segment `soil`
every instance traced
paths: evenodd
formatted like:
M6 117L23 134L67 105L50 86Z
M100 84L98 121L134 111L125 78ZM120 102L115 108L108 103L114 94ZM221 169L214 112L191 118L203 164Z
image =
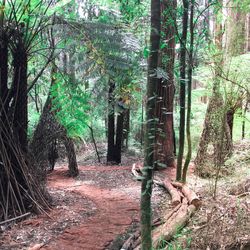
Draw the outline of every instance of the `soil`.
M132 157L123 162L130 164L130 165L110 166L102 164L79 166L80 175L76 178L70 178L67 174L67 166L62 163L57 164L54 171L48 175L47 187L53 201L52 208L47 214L35 215L21 222L2 227L2 235L0 232L0 249L6 250L19 249L26 249L33 250L37 249L50 250L80 250L119 249L122 243L119 238L132 227L138 227L139 217L140 183L134 179L131 172L131 164L137 159ZM160 201L166 197L165 193L161 188L155 187L154 190L153 207L155 215L159 214L160 206Z
M140 164L141 160L138 156L126 156L120 166L109 166L104 163L96 163L94 150L85 151L85 157L80 150L78 160L80 173L77 178L70 178L67 174L67 166L65 162L57 163L55 170L48 175L47 187L53 201L51 210L39 215L33 215L25 220L0 227L0 250L16 249L35 250L39 249L48 250L102 250L119 250L122 244L139 226L139 217L140 183L132 177L131 168L133 163ZM196 175L194 164L189 165L188 184L198 195L202 201L202 205L190 221L185 229L174 237L173 241L167 243L167 249L186 249L199 250L212 249L216 250L223 249L231 250L235 249L250 249L250 174L249 170L250 158L250 142L247 141L236 147L234 155L225 166L229 171L230 175L221 177L218 182L216 199L212 198L214 186L214 178L202 179ZM171 210L170 198L162 188L154 186L152 198L153 211L154 217L160 216L162 211ZM158 178L167 176L171 179L175 179L175 168L155 172Z

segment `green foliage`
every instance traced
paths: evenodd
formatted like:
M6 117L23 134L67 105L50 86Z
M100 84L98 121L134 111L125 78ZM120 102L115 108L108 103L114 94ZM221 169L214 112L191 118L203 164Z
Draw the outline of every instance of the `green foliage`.
M160 247L155 250L189 250L191 244L192 238L189 236L191 232L191 230L187 230L186 228L182 229L183 228L177 228L176 230L176 234L174 235L172 240L169 242L165 240L162 238L159 239L160 245Z
M74 86L64 78L63 78L61 74L56 74L56 83L51 88L51 96L53 105L53 109L55 112L58 120L66 129L69 137L74 138L81 138L84 134L87 128L87 125L89 121L89 114L88 112L90 108L89 105L89 95L84 91L80 85L76 85Z
M120 6L120 11L122 15L122 18L125 22L130 23L134 22L137 19L147 14L147 3L146 5L145 1L135 0L113 0L113 2L118 2Z

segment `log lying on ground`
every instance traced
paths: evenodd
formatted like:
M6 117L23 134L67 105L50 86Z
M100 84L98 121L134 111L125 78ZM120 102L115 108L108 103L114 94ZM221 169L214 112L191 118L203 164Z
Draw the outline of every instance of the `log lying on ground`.
M173 207L174 206L176 206L181 203L181 197L177 189L175 188L174 187L171 183L166 177L164 180L165 181L161 181L157 179L154 180L154 183L158 185L162 186L167 190L171 197Z
M127 239L120 250L125 250L134 249L136 246L136 241L139 239L140 235L140 231L139 230L137 231L131 236Z
M162 240L167 241L171 240L176 233L185 226L192 215L196 209L197 208L193 205L188 205L187 203L183 203L179 208L178 210L174 212L170 218L162 225L156 228L153 232L153 247L156 249L162 244Z
M181 191L184 195L187 198L188 202L189 205L193 205L197 208L201 205L201 201L195 192L185 185L181 183L176 182L172 182L173 186L181 189Z
M137 180L141 180L141 173L140 169L135 165L137 164L133 164L132 169L133 170L131 170L133 175L135 176Z
M119 250L128 250L135 249L139 246L140 246L141 241L140 234L141 236L141 232L139 228L138 230L125 241L121 249ZM151 226L156 227L163 224L165 222L159 217L155 219L154 218L153 225Z
M201 204L201 202L195 192L182 183L176 182L172 182L166 177L163 181L159 179L154 179L154 183L158 185L162 186L168 191L171 196L174 207L172 210L164 215L163 218L164 223L159 223L160 225L153 230L153 247L158 248L162 244L162 240L166 241L170 241L178 231L184 227L194 212ZM134 250L139 250L141 246L140 230L139 230L126 241L122 249L127 250L133 249ZM139 181L141 178L141 168L133 163L132 172L137 178Z

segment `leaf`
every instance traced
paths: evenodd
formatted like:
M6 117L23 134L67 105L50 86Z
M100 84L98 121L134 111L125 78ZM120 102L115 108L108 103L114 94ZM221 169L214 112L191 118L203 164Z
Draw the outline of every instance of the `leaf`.
M150 53L150 51L148 47L145 47L143 50L143 54L144 58L148 58Z

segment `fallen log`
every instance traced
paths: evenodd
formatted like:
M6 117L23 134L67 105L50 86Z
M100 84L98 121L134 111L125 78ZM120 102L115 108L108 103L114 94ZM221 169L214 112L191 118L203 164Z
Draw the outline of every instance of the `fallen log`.
M193 205L182 204L180 208L171 216L167 222L157 228L153 231L153 246L156 250L162 243L162 240L167 241L171 240L176 233L186 225L189 219L192 215L196 209L197 208Z
M140 181L142 177L140 173L140 169L136 167L136 164L133 164L132 168L131 172L132 170L132 174L136 177L136 179Z
M163 216L163 220L155 223L158 227L154 228L152 236L153 246L156 249L160 247L162 243L162 240L166 241L170 241L178 231L184 227L196 209L201 205L201 201L194 191L192 190L184 184L179 182L172 182L166 177L163 181L159 179L154 179L154 183L163 187L167 190L171 197L174 208ZM140 250L141 244L140 229L138 231L125 242L126 243L122 249L127 250L133 249L134 250ZM139 181L142 178L140 174L142 172L140 168L133 163L132 172L137 178Z
M193 205L197 208L200 207L201 203L201 201L195 192L189 188L185 185L184 185L181 190L184 195L188 200L189 205Z
M177 188L181 188L180 189L184 196L188 199L188 203L193 205L197 208L201 205L201 201L195 192L188 187L184 184L177 182L172 182L172 185Z
M134 249L136 247L135 244L138 239L140 236L140 230L137 231L131 236L127 239L120 250L127 250Z
M120 250L133 250L140 245L141 241L140 234L141 236L141 232L139 228L138 230L125 241L121 249ZM153 228L163 224L165 222L159 217L153 220L152 226Z
M179 210L182 205L183 204L178 204L175 208L174 206L174 210L173 208L170 212L163 216L164 220L164 224L165 223Z
M155 182L154 183L163 187L167 190L171 197L172 202L171 202L173 206L176 206L181 203L181 197L179 193L170 182L166 177L164 180L165 181L161 181L157 179L153 181Z

